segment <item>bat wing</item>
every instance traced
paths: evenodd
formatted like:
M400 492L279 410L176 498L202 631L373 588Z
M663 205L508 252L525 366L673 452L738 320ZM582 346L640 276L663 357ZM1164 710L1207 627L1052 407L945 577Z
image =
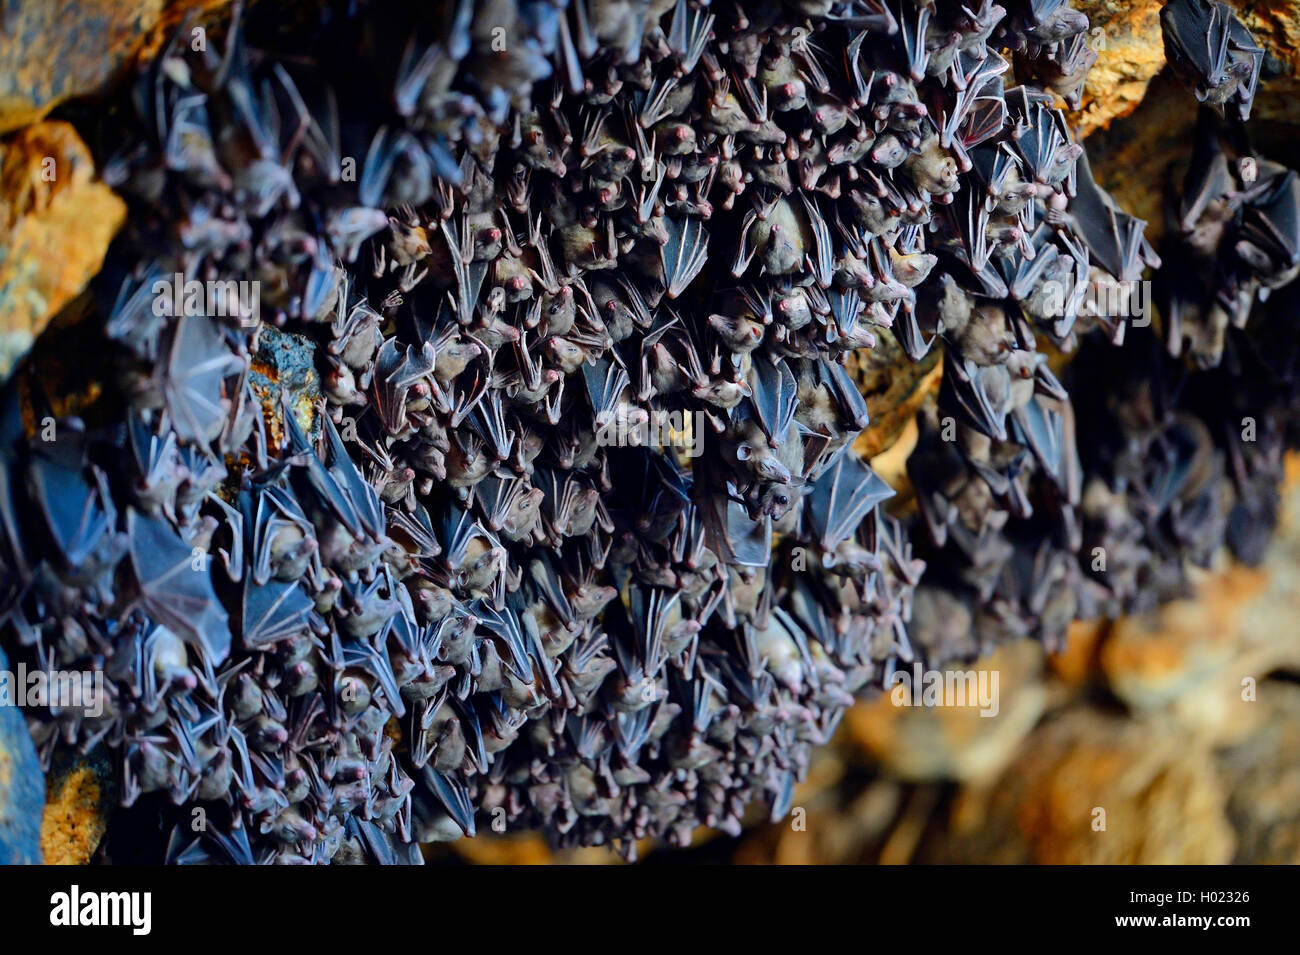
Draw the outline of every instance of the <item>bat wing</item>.
M1085 153L1078 158L1077 169L1076 194L1070 206L1079 236L1096 262L1119 281L1133 281L1140 277L1145 259L1150 260L1144 235L1145 221L1118 210L1111 196L1098 186L1092 176L1087 157Z
M202 570L195 569L195 555L165 522L130 510L127 515L129 554L139 591L139 598L146 612L186 641L207 653L212 664L221 664L229 654L231 643L230 629L226 612L217 598L205 562Z
M685 76L691 74L702 55L715 19L713 13L706 13L707 8L689 6L685 0L677 0L668 36L669 46L680 59L680 68Z
M834 272L833 258L834 252L829 228L815 200L810 198L806 193L801 193L813 238L813 254L807 257L817 284L822 288L830 288Z
M475 836L474 806L466 787L459 777L446 775L427 765L421 770L421 780L459 827L465 835L471 837Z
M198 444L206 444L219 434L227 412L222 403L222 384L239 366L239 361L227 347L220 333L206 316L185 315L176 324L163 391L175 432L181 439Z
M846 449L813 487L808 499L808 515L812 529L821 547L829 553L854 534L869 512L881 502L895 495L893 489L850 449Z
M1243 216L1243 234L1269 255L1281 271L1300 263L1300 178L1295 171L1288 171L1263 198L1247 206Z
M664 218L669 240L660 250L668 299L676 299L701 272L707 259L708 236L698 217L669 215Z
M312 611L314 604L297 582L273 580L263 584L256 583L250 576L244 587L241 623L241 636L245 646L254 650L267 648L283 640L301 633L306 629L308 614Z
M625 368L604 358L600 358L592 362L584 362L581 369L587 392L598 426L610 422L617 410L620 397L630 385L630 379Z
M1035 397L1026 404L1013 412L1013 439L1018 443L1028 447L1047 473L1060 484L1062 477L1063 434L1061 416L1044 409Z
M472 606L472 612L482 622L482 626L496 635L504 642L508 655L505 661L515 676L524 684L532 684L534 679L532 665L529 661L527 641L517 614L510 606L497 610L483 601L476 601Z
M44 530L68 568L74 570L90 569L90 563L97 554L108 558L112 552L117 512L102 476L92 469L96 479L93 484L84 480L81 444L65 437L64 445L34 454L27 472L27 490ZM14 514L14 528L21 518Z
M869 423L868 409L864 399L843 365L819 358L816 365L818 381L826 385L837 402L842 419L851 428L859 431L867 427Z
M321 415L326 441L328 472L345 494L361 528L375 538L382 536L384 524L382 505L372 486L364 479L352 461L340 436L328 415ZM292 412L286 412L286 417L293 418Z
M784 362L774 363L767 355L759 354L753 358L751 388L753 393L748 400L754 409L756 419L774 448L783 443L797 407L797 383L792 372Z

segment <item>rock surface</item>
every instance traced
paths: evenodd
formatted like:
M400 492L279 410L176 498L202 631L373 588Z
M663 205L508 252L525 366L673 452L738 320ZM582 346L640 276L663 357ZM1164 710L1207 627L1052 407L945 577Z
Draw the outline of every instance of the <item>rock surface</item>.
M1172 723L1144 725L1079 709L1065 715L1035 734L1007 772L994 783L964 787L944 812L938 836L923 845L917 861L954 863L1047 864L1223 864L1232 860L1236 836L1226 818L1226 793L1204 742L1184 739Z
M13 365L56 314L82 291L99 270L109 244L125 217L125 203L97 179L89 151L69 123L48 121L29 126L0 143L0 380L7 376Z
M40 833L40 842L46 864L79 865L90 861L106 833L110 814L116 801L111 767L102 750L95 750L87 757L74 759L56 758L48 777L46 803Z
M149 57L182 22L202 23L231 6L232 0L4 0L0 12L0 135L43 119L54 108L72 98L97 94L125 72L137 57Z
M34 747L21 710L8 699L0 699L0 865L33 864L41 862L40 828L39 824L43 799L42 776ZM10 668L6 655L0 650L0 671L9 672Z
M164 0L7 0L0 23L0 134L42 119L51 109L67 99L95 91L117 75L164 9Z

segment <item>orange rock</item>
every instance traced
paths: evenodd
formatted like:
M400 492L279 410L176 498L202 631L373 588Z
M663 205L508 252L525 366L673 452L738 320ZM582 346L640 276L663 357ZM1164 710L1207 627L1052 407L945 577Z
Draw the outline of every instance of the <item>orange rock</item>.
M209 23L231 6L232 0L30 0L6 5L5 16L0 19L0 134L39 121L63 101L100 92L139 59L154 55L188 16L193 15L195 23Z
M55 106L66 99L98 90L122 69L145 30L156 21L164 8L164 0L42 0L6 5L6 14L0 29L0 134L39 120Z
M924 840L918 859L928 862L969 862L1014 864L1222 864L1232 859L1236 839L1226 817L1224 788L1217 775L1209 748L1183 735L1172 721L1128 721L1091 710L1074 710L1037 730L1024 750L1001 776L993 782L963 786L947 808L945 824Z
M1239 836L1237 855L1233 861L1239 864L1300 864L1300 687L1284 681L1266 681L1259 685L1257 705L1263 710L1256 730L1234 747L1219 754L1218 761L1222 777L1229 787L1228 814Z
M891 775L911 780L980 778L1001 771L1042 714L1048 698L1042 681L1043 653L1041 646L1026 641L1003 646L990 657L974 664L974 670L997 674L995 715L983 716L978 705L950 705L931 707L896 705L893 692L880 694L875 700L852 707L845 716L846 737ZM990 679L988 689L996 688Z
M27 349L35 337L62 308L80 294L102 265L107 246L125 218L125 203L95 178L91 155L71 125L63 122L44 122L25 129L0 145L0 379L7 373L13 361Z
M1071 5L1088 15L1090 20L1090 44L1097 53L1097 61L1088 74L1082 110L1070 116L1077 124L1080 137L1107 126L1115 119L1132 113L1146 94L1149 81L1166 65L1159 16L1161 3L1151 0L1120 4L1104 0L1084 0Z
M1050 671L1069 688L1081 687L1099 672L1099 649L1110 625L1110 621L1100 620L1096 621L1075 621L1069 627L1066 646L1062 651L1048 656Z
M62 765L56 762L47 779L46 803L41 827L41 846L45 864L60 865L80 865L88 863L103 839L114 799L108 788L111 784L107 765L102 756L93 756Z

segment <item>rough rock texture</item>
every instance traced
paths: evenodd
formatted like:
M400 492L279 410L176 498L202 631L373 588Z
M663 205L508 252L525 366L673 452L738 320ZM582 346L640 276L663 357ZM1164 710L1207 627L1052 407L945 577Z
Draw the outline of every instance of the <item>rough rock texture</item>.
M1089 75L1083 111L1071 114L1087 144L1098 180L1131 214L1147 220L1147 239L1157 244L1164 228L1162 185L1186 163L1198 113L1189 102L1187 88L1167 71L1159 20L1160 2L1141 0L1132 4L1101 0L1076 4L1104 29L1105 45ZM1251 115L1251 132L1260 147L1283 161L1292 160L1291 149L1300 130L1300 7L1288 0L1251 3L1240 0L1232 4L1266 53Z
M48 120L26 128L0 143L0 381L58 311L79 294L101 267L106 249L125 217L125 205L111 190L96 180L94 165L87 148L70 124Z
M1185 740L1175 724L1140 725L1082 710L1068 713L1036 734L1005 775L991 784L962 788L941 819L946 831L921 848L919 861L960 863L1113 864L1221 864L1232 860L1236 837L1225 816L1226 795L1203 741Z
M320 377L313 362L314 344L303 335L281 332L273 328L264 329L259 339L258 350L250 366L251 390L261 406L268 425L268 439L273 449L284 447L285 438L280 410L286 400L293 409L296 420L306 434L319 436L320 426L314 405L320 400Z
M48 776L46 803L40 831L40 842L46 864L81 865L90 861L106 833L111 812L116 800L111 766L103 750L99 748L87 757L56 759Z
M1088 15L1090 22L1090 45L1097 53L1097 61L1088 74L1082 110L1074 115L1080 137L1109 127L1114 120L1130 116L1141 107L1146 107L1147 120L1133 125L1135 130L1153 139L1184 127L1190 129L1196 111L1188 109L1184 90L1176 84L1159 83L1150 91L1149 86L1166 65L1159 19L1161 0L1083 0L1073 5ZM1266 53L1262 78L1251 117L1273 123L1296 124L1300 118L1300 12L1292 0L1228 0ZM1161 119L1152 124L1149 114L1158 108ZM1142 179L1137 188L1146 188L1152 180Z
M164 0L6 0L0 20L0 132L6 132L39 120L63 100L99 89L120 71L147 30L156 22L165 7Z
M1097 60L1087 78L1083 107L1077 118L1080 135L1085 136L1094 130L1107 127L1114 119L1131 114L1142 101L1151 80L1165 65L1159 18L1160 2L1116 2L1112 0L1087 0L1074 6L1088 15L1090 22L1090 45L1097 53Z
M1258 725L1249 737L1218 756L1219 770L1230 787L1227 806L1228 817L1238 834L1237 850L1233 862L1241 864L1300 864L1300 686L1271 680L1260 691Z
M1041 679L1045 655L1040 645L1024 642L1005 646L977 664L973 669L998 674L998 708L994 716L982 716L979 707L953 705L955 701L945 698L945 708L931 710L918 706L897 706L889 693L852 709L846 716L847 736L875 760L889 766L900 778L918 780L941 778L971 779L994 774L1011 760L1047 706L1047 691Z
M38 121L66 100L99 92L114 81L138 56L148 56L163 38L190 16L197 25L229 7L232 0L5 0L0 6L0 134Z
M38 863L42 860L39 840L39 822L43 798L41 773L36 753L20 709L10 703L0 704L0 865ZM9 661L0 649L0 671L9 671Z

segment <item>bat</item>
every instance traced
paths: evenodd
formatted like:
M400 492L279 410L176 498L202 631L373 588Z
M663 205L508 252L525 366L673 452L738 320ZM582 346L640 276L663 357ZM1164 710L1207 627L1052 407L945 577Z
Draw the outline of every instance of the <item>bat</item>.
M859 526L878 504L894 495L894 490L847 446L811 488L805 513L818 543L829 559L841 544L855 534Z
M1268 191L1248 203L1243 211L1240 235L1236 248L1237 254L1248 262L1266 264L1273 272L1286 272L1300 263L1300 177L1291 169L1269 184Z
M798 406L798 386L793 373L785 362L776 363L764 354L755 354L749 381L752 393L747 400L747 406L753 410L754 418L773 447L779 447L784 441Z
M349 457L341 439L327 415L321 415L328 450L329 466L319 457L299 425L286 392L283 397L283 417L288 435L290 452L303 466L291 469L291 476L303 471L302 480L297 481L300 499L304 491L312 497L321 509L333 515L356 537L367 535L378 539L382 534L384 525L382 506L374 490L362 477Z
M1059 110L1051 106L1052 96L1020 86L1006 92L1007 117L1013 122L1011 145L1034 181L1052 190L1064 184L1066 194L1073 196L1075 192L1076 160L1084 156L1083 147L1073 142L1065 119Z
M240 619L240 636L245 646L251 649L264 649L305 631L308 614L314 609L314 603L295 581L270 581L258 584L251 575L243 581L243 598Z
M930 56L926 41L931 12L930 8L900 1L893 11L896 15L903 56L911 79L915 82L920 82L925 79Z
M228 658L231 646L231 636L227 613L214 592L210 573L205 569L195 570L193 552L163 520L129 509L126 516L128 555L137 586L139 601L146 612L204 654L214 666Z
M377 352L372 386L374 390L375 407L386 430L393 435L405 434L411 427L407 419L408 396L414 388L419 396L431 392L431 378L436 364L434 346L426 340L418 349L412 344L399 349L397 340L391 337L386 339Z
M831 287L834 271L834 254L829 227L819 208L815 198L810 198L807 193L800 193L812 237L811 252L804 258L818 286L823 289Z
M206 316L184 315L177 320L172 337L167 368L163 381L163 392L174 430L181 439L198 444L208 444L221 432L227 413L221 399L223 382L241 367L241 362L228 348L220 332Z
M522 477L502 478L490 475L476 488L476 499L484 515L484 522L487 529L512 542L528 541L540 517L540 505L543 495L541 490L533 487Z
M465 421L481 439L495 461L503 461L509 458L515 439L515 432L506 425L501 392L489 390L468 415Z
M701 272L707 259L708 237L699 219L693 216L667 215L665 219L669 240L660 250L667 298L676 299Z
M1110 195L1100 188L1093 179L1086 155L1079 156L1076 193L1069 207L1067 221L1094 261L1120 282L1131 282L1139 279L1145 266L1159 267L1160 259L1143 235L1146 222L1121 211Z
M1228 4L1206 0L1175 0L1161 9L1160 16L1166 58L1178 76L1193 85L1197 99L1223 113L1229 105L1235 106L1238 120L1244 122L1248 119L1264 53Z
M672 19L667 38L670 49L679 57L679 63L675 69L683 76L689 76L693 73L708 40L715 18L712 13L706 13L706 8L692 7L684 0L677 0L674 7Z
M272 578L294 581L300 579L307 570L306 564L316 552L314 529L281 475L274 483L257 483L240 494L240 526L245 537L244 548L249 555L251 578L256 584L264 584Z
M569 537L588 536L596 526L608 533L614 529L597 490L584 475L572 473L562 476L554 470L537 468L534 475L535 484L543 493L541 504L542 515L554 541Z
M1011 438L1017 443L1028 447L1050 477L1060 485L1063 479L1063 427L1061 416L1045 408L1035 399L1031 398L1027 405L1012 410Z
M701 508L701 516L709 533L710 545L723 563L751 567L766 567L769 563L772 543L771 514L762 514L756 519L750 516L734 484L728 480L725 494L715 494L706 499Z
M356 669L372 676L382 690L388 711L399 718L405 715L406 708L398 686L386 644L380 641L373 642L366 640L344 640L341 644L341 667ZM336 684L336 695L341 692Z

